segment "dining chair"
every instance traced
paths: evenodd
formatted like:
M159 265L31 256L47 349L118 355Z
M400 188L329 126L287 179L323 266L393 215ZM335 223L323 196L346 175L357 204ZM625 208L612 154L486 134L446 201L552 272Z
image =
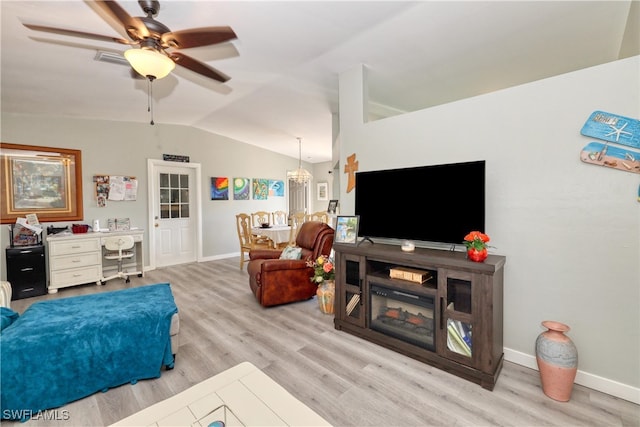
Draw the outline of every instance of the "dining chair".
M254 227L259 227L264 223L268 224L272 224L272 215L270 212L264 211L257 211L250 214L251 218L251 226Z
M278 226L283 226L287 225L287 216L286 212L281 210L277 210L277 211L272 212L273 225Z
M308 214L307 213L305 220L308 221L318 221L329 224L329 216L327 212L323 211L320 211Z
M280 210L272 212L273 224L275 226L285 226L289 225L288 222L287 212ZM290 239L290 235L287 241L276 243L278 242L274 242L276 247L282 249L289 245Z
M248 254L253 249L272 249L271 240L265 241L254 235L251 230L251 217L249 214L241 213L236 215L237 232L240 245L240 269L244 269L244 262L248 260Z
M292 231L293 227L291 223L291 219L288 218L286 212L282 211L273 211L274 225L277 226L290 226ZM283 249L288 246L292 245L292 242L295 243L295 235L293 235L293 241L292 239L292 235L290 230L289 235L286 241L278 242L276 244L276 248Z
M305 221L306 220L306 216L304 212L298 212L290 215L290 223L291 228L290 233L289 240L287 244L295 246L296 239L299 232L300 228Z
M261 227L262 224L272 224L272 213L265 211L258 211L250 213L250 225L252 228ZM273 244L272 240L268 237L264 235L257 233L253 233L256 238L256 243L264 243Z

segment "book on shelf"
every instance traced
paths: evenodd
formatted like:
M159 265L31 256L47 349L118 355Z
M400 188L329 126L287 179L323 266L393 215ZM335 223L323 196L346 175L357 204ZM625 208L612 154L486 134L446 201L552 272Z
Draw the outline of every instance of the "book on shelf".
M467 323L459 321L455 321L458 329L462 338L470 349L472 348L471 331L471 329Z
M390 269L389 274L391 278L404 280L409 281L415 283L421 284L431 279L433 277L429 271L410 268L404 267L394 267Z
M346 313L347 315L351 315L351 314L357 305L360 301L360 295L358 294L353 294L349 302L346 307Z
M448 319L448 322L452 323L456 329L460 337L465 343L470 350L472 346L471 333L471 328L467 323L452 319ZM447 305L447 309L453 311L455 310L453 301Z
M450 351L467 356L471 356L465 350L463 346L457 341L452 337L455 336L451 333L447 333L447 346Z
M447 322L448 338L448 345L450 349L454 351L464 355L471 356L471 347L465 341L462 337L456 325L456 321L449 318ZM451 338L451 343L449 343L449 338Z

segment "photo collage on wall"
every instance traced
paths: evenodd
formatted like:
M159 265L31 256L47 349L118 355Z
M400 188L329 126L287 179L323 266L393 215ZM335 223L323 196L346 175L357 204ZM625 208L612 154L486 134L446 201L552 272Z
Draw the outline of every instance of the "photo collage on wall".
M259 178L241 178L236 177L232 179L232 190L230 190L229 177L211 177L211 187L210 192L211 200L230 200L230 191L233 191L233 200L250 200L253 192L253 200L266 200L270 197L284 197L284 181Z
M95 192L97 203L97 207L107 207L107 201L135 201L137 197L138 182L136 178L132 176L95 175L93 175L93 181L95 184Z

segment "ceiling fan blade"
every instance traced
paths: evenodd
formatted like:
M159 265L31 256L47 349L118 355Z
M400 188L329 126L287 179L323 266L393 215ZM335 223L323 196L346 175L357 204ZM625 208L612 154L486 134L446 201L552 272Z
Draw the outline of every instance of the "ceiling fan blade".
M95 0L95 4L115 20L121 23L129 35L135 40L140 40L145 37L149 37L150 33L147 27L139 18L130 16L119 4L114 1L102 0Z
M219 81L223 83L229 80L230 77L219 71L205 64L179 52L174 52L169 55L175 62L176 64L209 78Z
M217 27L207 27L188 29L179 31L164 33L161 37L163 45L180 49L184 49L216 44L237 38L233 30L227 26L219 26Z
M98 40L103 41L110 41L129 45L133 43L128 40L116 37L106 36L97 34L89 33L78 31L45 26L40 25L23 23L24 26L32 30L39 31L47 32L65 35L80 37Z

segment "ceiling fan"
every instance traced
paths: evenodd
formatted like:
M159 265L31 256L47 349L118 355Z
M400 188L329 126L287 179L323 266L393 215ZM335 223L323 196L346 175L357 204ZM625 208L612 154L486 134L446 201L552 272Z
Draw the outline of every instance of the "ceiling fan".
M22 24L28 28L34 30L105 41L111 41L125 45L138 46L124 52L125 58L137 72L151 81L162 78L169 74L177 64L199 74L223 83L231 78L212 67L184 54L178 50L218 44L237 38L234 32L229 26L222 26L195 28L177 31L172 31L162 23L154 19L160 8L160 3L156 0L139 0L139 4L146 16L140 17L131 17L116 1L100 0L94 0L95 4L108 15L122 25L130 40L121 38L27 23Z

